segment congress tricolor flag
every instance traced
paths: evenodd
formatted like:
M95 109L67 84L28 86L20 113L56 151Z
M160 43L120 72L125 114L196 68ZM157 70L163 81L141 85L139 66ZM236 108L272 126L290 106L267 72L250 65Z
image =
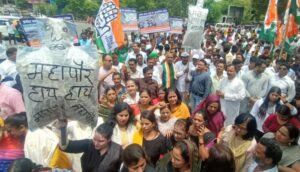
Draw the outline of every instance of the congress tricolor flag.
M124 38L122 25L121 20L120 8L120 4L119 0L103 0L103 1L100 7L97 15L95 21L96 39L96 43L98 47L101 51L103 53L109 53L113 51L116 48L123 45Z
M269 3L267 12L265 18L263 30L261 32L259 36L262 39L270 43L273 43L276 36L277 24L278 19L277 8L277 4L278 0L270 0Z

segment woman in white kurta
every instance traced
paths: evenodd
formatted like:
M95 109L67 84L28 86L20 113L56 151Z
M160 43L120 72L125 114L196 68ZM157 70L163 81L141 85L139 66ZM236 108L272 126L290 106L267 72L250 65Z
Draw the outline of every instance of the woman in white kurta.
M136 131L136 127L134 121L135 119L132 110L128 104L126 103L119 103L117 104L116 104L112 111L111 118L108 122L115 127L114 128L112 137L112 141L121 145L123 148L132 143L133 143L133 136Z
M263 124L269 115L275 112L277 107L281 104L283 104L283 103L280 98L281 94L281 89L278 87L272 87L265 98L262 98L256 101L250 113L256 118L257 124L257 129L261 132L263 132L262 127ZM291 105L287 105L291 108L291 114L293 115L297 114L297 109Z
M229 65L227 68L227 77L222 80L220 84L220 90L215 91L217 92L215 93L221 97L220 103L221 101L221 109L224 114L225 114L226 118L224 126L232 125L234 123L234 119L239 115L240 102L245 98L246 93L243 81L235 76L236 75L235 70L233 65Z

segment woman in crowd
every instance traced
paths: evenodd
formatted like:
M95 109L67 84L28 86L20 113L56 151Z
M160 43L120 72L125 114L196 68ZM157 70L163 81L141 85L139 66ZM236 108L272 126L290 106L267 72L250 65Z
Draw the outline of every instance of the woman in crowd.
M127 103L119 103L117 104L116 104L112 111L111 115L111 119L109 120L111 124L114 128L113 130L112 141L119 144L124 148L125 147L133 142L133 136L136 131L135 122L135 120L132 111L130 107Z
M202 160L204 160L208 158L208 152L209 148L213 146L215 144L216 138L214 134L206 127L207 121L207 116L204 110L200 110L199 112L196 112L192 120L192 124L189 129L189 136L190 140L194 142L195 144L199 146L199 155Z
M137 144L131 144L125 148L122 154L123 165L125 165L121 168L120 172L155 172L155 168L152 165L147 156L145 152L141 146Z
M170 108L168 105L166 105L162 107L161 106L159 115L161 116L157 117L158 128L159 130L162 134L163 135L168 138L169 137L171 136L173 131L174 125L177 120L177 118L176 117L172 117L171 113Z
M201 168L203 172L235 172L235 163L234 156L230 148L222 144L215 144L209 151L209 157L205 162L205 166Z
M171 112L172 115L177 118L181 118L185 119L189 117L190 117L190 112L187 105L184 103L182 101L180 94L177 89L168 88L166 92L165 101L167 103L169 103Z
M98 115L103 118L104 121L106 121L110 118L111 112L113 108L118 101L117 96L117 94L114 88L112 87L107 87L104 92L104 95L100 98L98 108Z
M161 162L157 168L157 172L175 172L179 171L194 172L199 172L201 167L199 159L198 150L197 146L191 141L187 140L183 140L176 143L171 153L171 161L168 161L168 163L161 164Z
M94 136L92 140L89 139L72 141L67 141L67 145L63 145L60 139L60 148L64 151L70 153L83 153L81 160L82 172L113 171L118 171L122 162L121 157L122 147L115 142L111 141L111 137L113 133L113 129L111 125L106 123L103 123L97 127ZM67 122L60 119L59 124L60 127L67 127Z
M158 97L157 98L152 100L153 105L155 105L161 102L165 102L165 100L166 90L164 88L160 88L158 92Z
M220 97L216 95L212 94L208 96L196 107L196 108L194 113L200 110L204 110L206 112L207 116L207 128L211 131L212 131L217 137L219 133L223 128L224 126L225 116L221 110Z
M143 111L140 118L141 122L141 130L137 131L134 135L134 141L132 142L142 145L145 150L146 153L149 157L153 165L156 165L156 163L159 159L160 155L165 154L166 152L166 142L164 136L159 132L157 123L154 115L153 112L149 111Z
M140 93L140 99L138 104L139 108L139 109L141 112L144 111L154 111L156 107L157 106L153 106L151 100L151 95L149 90L142 90Z
M26 116L25 112L23 113L15 114L8 117L6 123L0 116L0 167L4 170L2 171L6 171L8 167L15 159L22 158L24 157L23 145L25 136L28 129L27 125ZM24 131L22 132L17 129L21 129Z
M275 134L273 133L268 133L263 136L263 137L268 138L274 138L277 143L278 143L280 147L283 152L281 160L279 164L278 168L280 172L296 172L300 171L300 148L297 142L299 138L299 129L296 127L290 124L284 124L283 126L279 128Z
M128 80L126 83L126 87L127 93L124 94L121 99L122 99L124 103L125 102L130 105L137 104L138 104L138 102L140 98L137 86L135 82L133 81L135 80Z
M262 127L262 128L265 133L270 132L271 132L275 133L279 128L285 124L289 123L295 126L299 129L300 129L300 123L297 119L292 116L291 117L290 109L288 106L284 105L280 105L276 110L276 112L271 114L270 115L265 121Z
M257 122L257 128L259 132L257 134L258 139L263 135L263 131L262 126L266 118L271 114L275 112L277 107L279 107L280 104L282 104L281 99L281 89L278 87L272 87L265 98L262 98L256 101L250 113L254 116ZM289 107L292 108L292 114L296 114L297 112L296 108Z
M254 148L255 148L256 142L254 137L257 129L257 126L255 118L251 115L247 113L243 113L241 114L235 118L235 121L234 125L231 125L227 127L226 128L223 135L222 134L221 142L227 146L232 150L234 157L236 168L236 172L244 172L248 167L251 163L252 158L251 153L252 153Z

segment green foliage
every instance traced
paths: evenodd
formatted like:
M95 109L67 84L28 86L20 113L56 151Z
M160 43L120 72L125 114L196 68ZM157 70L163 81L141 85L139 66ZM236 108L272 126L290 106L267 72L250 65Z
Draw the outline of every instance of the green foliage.
M28 0L15 0L16 6L21 9L23 10L26 9L30 8L31 5L26 1Z
M48 16L52 16L56 14L57 8L58 7L54 4L50 4L42 3L43 4L38 4L36 7L36 8L40 13Z

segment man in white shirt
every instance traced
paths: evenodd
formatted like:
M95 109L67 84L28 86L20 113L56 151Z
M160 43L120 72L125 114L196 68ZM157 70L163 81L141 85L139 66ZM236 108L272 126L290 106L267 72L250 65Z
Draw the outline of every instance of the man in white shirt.
M147 66L144 62L143 56L140 54L139 53L136 57L137 63L137 70L141 73L143 73L143 68Z
M135 59L129 59L128 63L129 69L129 74L131 79L134 79L143 78L143 74L139 71L137 69L137 60Z
M113 73L116 72L117 72L117 70L112 64L112 58L111 56L107 54L102 57L103 62L103 66L100 67L99 71L98 80L99 84L98 85L98 89L99 97L103 97L102 96L104 93L105 88L108 86L113 86L114 84L112 77Z
M211 93L213 93L217 92L215 91L220 89L220 84L221 82L227 75L225 71L225 61L219 61L218 63L217 61L216 69L216 73L212 75L211 76L212 84Z
M269 75L264 72L266 68L266 62L262 59L258 58L257 60L256 58L255 66L254 70L248 72L244 74L243 73L242 79L244 83L246 91L246 96L241 103L240 112L240 113L244 113L249 112L256 101L257 100L263 97L267 94L269 81Z
M246 93L244 84L242 80L237 77L236 76L236 71L234 66L230 64L230 65L227 66L227 77L222 80L220 84L220 90L216 90L216 94L221 97L221 109L225 115L226 117L225 123L224 125L226 128L226 126L234 124L234 122L235 118L239 115L240 105L241 100L245 97Z
M16 83L15 79L18 74L17 70L16 69L16 63L17 49L15 47L11 47L6 50L7 59L3 61L0 65L0 67L4 72L4 74L5 76L10 78L9 82L8 80L2 83L10 87L13 87Z
M279 171L277 166L280 161L282 157L282 151L275 141L272 139L265 138L261 138L256 146L254 151L253 154L253 160L249 167L248 166L247 172L277 172Z
M176 83L176 87L180 94L184 102L186 102L188 88L189 88L188 74L189 70L190 70L188 60L189 62L189 55L187 52L183 52L181 55L181 61L176 62L175 64L176 78L177 78Z
M157 66L156 61L156 59L154 59L159 57L157 56L158 57L151 56L153 57L148 57L147 60L147 66L151 68L153 70L153 74L152 79L156 80L159 86L159 88L162 84L162 71L161 66Z
M146 53L140 50L140 44L138 43L133 43L132 46L133 51L129 53L128 54L127 58L125 62L125 64L128 64L129 59L136 59L138 54L141 54L143 57L143 61L145 64L147 57Z
M295 84L293 80L286 74L288 74L289 66L288 64L283 62L279 64L278 73L271 77L270 79L269 90L272 86L276 86L280 88L281 90L281 96L286 96L289 103L290 102L291 102L295 96L296 94L295 88Z

